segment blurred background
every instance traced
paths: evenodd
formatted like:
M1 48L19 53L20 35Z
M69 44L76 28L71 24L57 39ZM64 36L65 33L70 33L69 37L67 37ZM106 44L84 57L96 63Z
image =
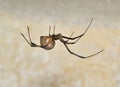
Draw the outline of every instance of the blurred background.
M1 45L0 54L0 87L120 87L120 16L119 18L120 13L120 9L119 0L0 0L0 47ZM77 43L73 45L69 45L70 49L74 52L80 55L87 56L91 54L95 53L103 49L103 52L93 57L86 59L82 59L70 54L63 45L60 41L56 41L56 45L55 45L54 49L48 51L40 48L31 48L20 34L23 33L28 39L27 28L25 27L29 26L31 34L32 41L38 44L40 43L40 36L44 36L48 35L49 31L48 27L56 25L56 34L60 33L66 36L70 36L72 32L74 32L73 37L79 35L83 33L90 22L92 17L94 18L91 26L86 35L82 38Z

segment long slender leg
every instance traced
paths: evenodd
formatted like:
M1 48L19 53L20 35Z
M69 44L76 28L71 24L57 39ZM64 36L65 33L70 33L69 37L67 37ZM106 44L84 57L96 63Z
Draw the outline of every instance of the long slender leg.
M66 44L76 44L74 43L78 42L79 38L80 39L79 37L76 41L72 42L66 42Z
M62 36L62 34L60 34L59 39L60 41L66 44L75 44L79 39L79 37L76 41L72 42L67 42L71 39L69 39L65 41L64 40ZM71 38L74 32L73 32L70 37Z
M20 33L27 42L30 46L31 44L22 33Z
M74 33L73 31L71 35L70 36L71 38ZM71 39L69 39L65 42L67 42Z
M29 27L27 25L28 33L30 44L32 41L31 42L30 32Z
M55 24L53 30L54 28L53 32L53 35L55 35L55 34Z
M53 35L55 35L55 24L53 30ZM51 26L49 26L49 35L50 37Z
M38 45L32 42L31 40L31 37L30 37L30 31L29 31L29 27L27 26L27 29L28 29L28 36L29 36L29 41L26 38L22 33L20 33L26 41L31 47L42 47L40 45ZM30 41L30 42L29 42Z
M49 35L50 37L51 26L49 26Z
M78 57L83 58L88 58L96 55L102 52L103 50L100 51L94 54L87 56L81 56L71 51L66 44L67 43L63 43L66 48L68 51L70 53Z
M68 47L66 43L66 41L63 41L65 40L61 37L63 36L60 36L59 39L64 45L68 51L70 53L78 57L83 58L88 58L96 55L102 52L103 50L100 51L94 54L87 56L81 56L71 51Z
M80 35L73 38L65 36L62 36L63 38L73 40L79 38L77 41L83 36L85 35L92 23L93 19L93 17L91 20L84 33Z
M68 39L66 42L65 40L66 44L74 44L80 39L79 37L76 41L72 42L67 42L71 39ZM70 37L72 37L72 36L74 32L73 32Z

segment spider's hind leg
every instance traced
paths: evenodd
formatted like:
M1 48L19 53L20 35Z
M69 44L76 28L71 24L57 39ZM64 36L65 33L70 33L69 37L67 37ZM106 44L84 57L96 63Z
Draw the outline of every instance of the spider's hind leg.
M27 27L28 31L29 41L27 40L25 36L21 33L20 33L26 41L31 47L41 47L41 46L36 44L31 41L30 33L28 25Z

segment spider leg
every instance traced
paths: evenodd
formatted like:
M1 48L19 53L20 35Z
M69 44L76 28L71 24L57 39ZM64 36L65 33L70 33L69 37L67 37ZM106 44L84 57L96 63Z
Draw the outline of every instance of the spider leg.
M51 26L49 26L49 35L50 37Z
M84 33L78 36L72 38L70 37L64 36L62 35L63 38L72 40L76 39L78 40L74 42L76 43L82 36L84 36L85 35L92 23L93 19L93 17L91 20ZM77 38L78 38L79 39L77 39ZM72 42L72 44L73 44L73 43Z
M79 37L76 41L72 42L66 42L66 44L74 44L80 39Z
M68 47L66 41L64 41L64 40L61 34L60 33L59 39L64 45L69 53L70 53L78 57L83 58L88 58L96 55L102 52L103 50L100 51L94 54L87 56L81 56L71 51Z
M87 56L81 56L71 51L66 44L67 43L63 43L66 48L68 51L70 53L76 56L84 59L87 58L94 56L102 52L103 50L100 51L94 54Z
M66 42L66 44L74 44L80 39L79 37L76 41L72 42L67 42L70 40L69 38ZM73 32L70 37L72 37L72 36L74 32Z
M55 24L53 30L53 35L55 35ZM50 37L51 26L49 26L49 35Z
M73 31L71 35L70 36L71 38L74 33ZM67 42L71 39L69 39L65 42Z
M55 35L55 34L55 24L53 30L54 28L53 32L53 35Z
M20 33L27 42L30 46L31 44L22 33Z
M28 29L28 36L29 36L29 41L26 38L22 33L20 33L26 41L31 47L42 47L40 45L38 45L32 42L31 40L31 37L30 37L30 31L29 31L29 27L27 26L27 29ZM29 42L30 41L30 42Z
M32 41L31 42L30 32L29 27L27 25L28 33L30 44Z

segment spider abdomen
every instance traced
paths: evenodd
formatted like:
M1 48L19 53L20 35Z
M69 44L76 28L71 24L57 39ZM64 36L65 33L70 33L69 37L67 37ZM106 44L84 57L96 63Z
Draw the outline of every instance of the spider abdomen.
M55 42L52 37L45 36L41 36L40 39L40 41L41 47L47 50L51 50L55 45Z

